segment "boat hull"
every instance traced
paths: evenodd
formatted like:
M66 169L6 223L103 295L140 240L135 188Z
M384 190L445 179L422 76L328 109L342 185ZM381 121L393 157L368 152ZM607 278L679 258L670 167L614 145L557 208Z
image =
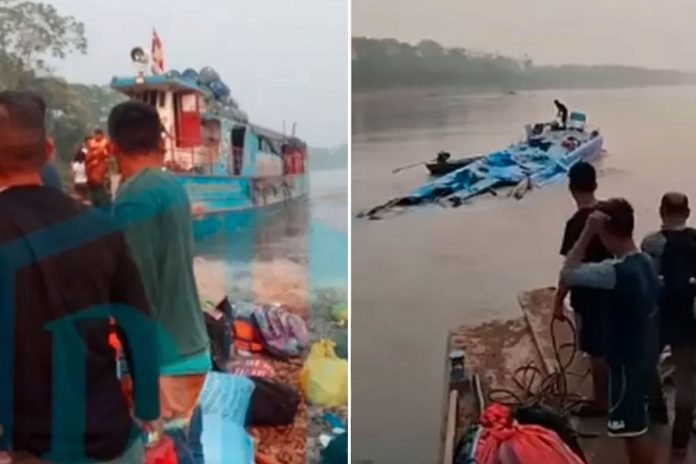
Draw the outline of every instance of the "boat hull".
M185 175L176 176L188 193L194 217L194 239L199 242L212 235L253 228L268 217L276 213L306 200L309 193L309 181L307 175L267 177L232 177Z

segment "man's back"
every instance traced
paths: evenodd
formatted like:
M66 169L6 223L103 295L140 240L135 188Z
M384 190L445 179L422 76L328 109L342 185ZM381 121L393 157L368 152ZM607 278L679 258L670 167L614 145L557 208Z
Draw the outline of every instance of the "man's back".
M612 306L608 311L609 333L613 335L608 339L608 350L607 355L609 362L642 367L654 366L658 355L658 316L659 280L650 257L646 253L635 252L614 263L616 284L612 296Z
M66 460L66 456L80 455L83 447L88 457L99 460L111 460L123 453L133 432L133 422L121 393L113 352L108 343L109 320L95 318L74 324L83 343L73 340L64 332L52 332L59 321L66 321L91 309L110 304L126 305L144 314L148 313L147 304L137 271L121 234L117 233L108 217L92 209L87 210L61 192L49 188L34 186L11 188L0 192L0 267L11 275L13 296L11 309L14 313L14 448L38 455L46 454L53 446L60 443L64 454L53 459ZM85 434L76 436L66 429L53 430L54 412L58 411L70 417L69 405L82 404L86 399ZM68 365L53 365L62 354ZM86 378L81 382L77 373L85 366ZM59 378L69 384L59 384ZM60 372L71 374L56 376Z
M177 344L175 351L161 340L160 358L164 364L205 353L208 348L208 340L193 273L193 245L191 208L186 191L172 175L159 169L146 169L127 181L118 193L114 208L115 219L125 228L125 235L141 273L154 318L164 328Z

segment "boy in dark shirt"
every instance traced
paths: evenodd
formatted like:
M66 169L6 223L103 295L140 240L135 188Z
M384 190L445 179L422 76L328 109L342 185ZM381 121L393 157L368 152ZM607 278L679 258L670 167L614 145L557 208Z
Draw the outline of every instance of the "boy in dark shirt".
M124 239L108 216L93 209L87 209L60 191L42 185L41 169L46 161L48 147L44 125L45 106L39 97L21 92L0 92L0 459L4 450L27 453L53 463L98 462L143 463L143 446L136 423L147 423L159 417L157 356L147 300L137 269ZM119 322L125 350L135 371L136 399L134 420L125 401L117 375L115 354L108 344L110 316ZM139 320L135 330L125 319Z
M610 436L624 438L629 459L631 464L653 463L655 455L652 445L646 436L649 420L646 400L651 396L650 386L654 380L658 354L657 326L658 322L658 300L660 283L649 256L639 251L633 239L634 219L632 206L625 199L611 199L598 205L596 211L591 213L579 238L568 254L560 278L567 286L578 286L607 290L610 294L610 305L606 309L607 333L605 353L609 371L609 410L607 427ZM583 263L592 242L597 236L616 259L608 259L598 263Z
M661 348L670 345L674 362L675 404L675 417L672 436L672 449L676 456L685 455L690 439L692 418L694 407L694 382L696 378L696 316L694 312L694 299L696 295L696 230L686 225L690 212L687 196L682 193L666 193L662 199L659 212L662 220L661 230L646 236L642 243L642 250L652 257L658 274L661 278L663 286L660 301L660 310Z
M594 394L594 402L585 405L577 414L587 416L601 416L607 413L607 380L606 365L604 361L605 323L605 309L607 302L607 292L600 289L581 287L568 288L561 280L557 293L554 313L556 318L561 319L565 317L563 311L565 298L570 292L570 303L576 317L580 350L591 357ZM589 216L595 209L598 203L595 194L597 188L596 171L590 163L581 162L574 165L569 172L569 188L578 209L566 223L560 253L566 257L581 235ZM597 236L590 243L583 258L583 262L600 262L612 257Z

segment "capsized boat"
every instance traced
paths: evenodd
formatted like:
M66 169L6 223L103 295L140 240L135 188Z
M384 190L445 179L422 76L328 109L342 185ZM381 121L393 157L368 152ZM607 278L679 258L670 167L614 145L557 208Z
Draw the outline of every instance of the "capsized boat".
M516 197L520 198L526 190L542 187L559 181L565 178L569 169L579 161L591 161L601 156L604 140L598 129L587 127L585 113L575 112L571 114L569 127L564 128L555 123L540 123L526 126L526 136L523 141L511 145L501 150L485 155L480 159L420 187L409 195L391 200L360 215L371 219L380 219L382 214L400 208L435 203L445 206L459 206L474 197L506 187L517 186L514 191Z
M308 152L306 143L292 133L288 135L251 123L248 116L231 96L230 89L212 68L206 67L199 72L191 69L149 75L141 71L135 76L113 77L111 87L132 99L144 102L156 108L160 116L166 141L165 162L168 170L173 173L185 188L189 196L194 216L194 237L198 240L223 231L252 227L259 217L307 197L309 191L308 170Z

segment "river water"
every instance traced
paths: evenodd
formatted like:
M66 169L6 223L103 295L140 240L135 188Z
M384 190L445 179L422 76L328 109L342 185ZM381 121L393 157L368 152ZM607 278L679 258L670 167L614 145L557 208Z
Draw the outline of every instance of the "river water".
M347 170L311 171L309 200L285 210L259 219L254 225L242 230L216 235L196 245L196 278L202 298L217 302L225 294L234 299L246 299L264 302L276 302L297 307L305 307L312 292L329 288L345 294L347 286L348 258L347 226L348 190Z
M354 462L431 464L438 457L444 382L446 332L455 326L520 315L516 299L518 292L554 284L561 261L558 253L564 223L575 207L563 184L531 192L521 200L488 197L457 209L430 207L380 221L352 220L352 446ZM696 198L696 87L521 92L516 95L471 95L439 90L358 94L353 96L352 205L354 214L405 193L427 181L424 166L392 174L394 168L434 157L440 149L463 155L491 152L519 140L527 123L552 120L555 114L553 99L558 98L572 108L587 112L589 124L600 127L608 154L600 163L600 197L625 196L636 208L638 237L658 226L657 208L660 196L667 190L681 190Z

